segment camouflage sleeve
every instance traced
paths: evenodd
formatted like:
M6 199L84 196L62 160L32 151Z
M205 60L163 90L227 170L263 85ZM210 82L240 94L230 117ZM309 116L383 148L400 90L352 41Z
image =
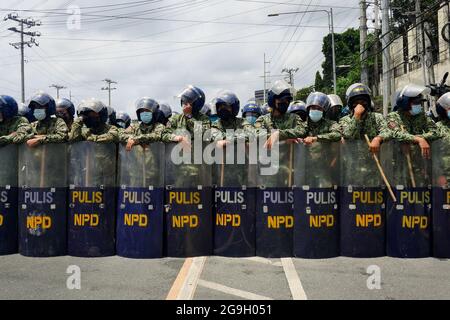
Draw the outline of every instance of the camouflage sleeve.
M3 136L0 139L0 143L5 144L19 144L24 142L31 137L32 137L32 129L30 124L27 120L26 118L20 117L15 124L15 128L13 128L13 133L12 131L9 135Z
M434 121L428 117L425 117L425 121L426 121L425 125L426 131L421 135L420 136L427 140L429 142L439 139L439 134L438 130Z
M164 125L160 124L161 123L156 123L154 128L152 132L147 134L142 134L136 135L132 137L138 144L147 144L160 141L162 140L162 136L165 129Z
M358 120L355 118L348 115L340 119L341 128L342 132L342 136L346 139L359 139L362 126L362 121Z
M111 126L107 133L102 134L98 135L93 135L95 138L92 140L98 143L118 143L119 141L119 132L117 127L113 126Z
M161 140L165 142L173 142L174 140L175 135L174 132L177 128L177 124L179 117L178 115L173 115L168 121L166 126L162 134L162 136Z
M270 126L267 125L266 119L264 116L260 116L256 121L254 127L254 133L258 136L264 135L268 138L269 137L271 133L270 130L271 130Z
M409 133L405 130L404 129L400 119L397 113L393 112L392 112L387 116L386 120L388 129L391 137L396 140L400 142L405 142L410 143L414 142L414 135L413 135Z
M119 143L127 143L128 139L136 133L135 124L131 124L127 129L119 129L118 132Z
M68 128L64 120L59 118L56 118L55 128L55 132L51 134L47 134L43 140L41 140L43 144L48 143L59 143L67 141L68 135Z
M82 132L83 123L81 118L76 118L73 123L70 131L68 134L68 141L70 142L74 142L83 141Z
M278 130L280 131L279 137L280 141L282 140L298 138L305 137L306 135L306 130L305 123L301 121L301 120L300 116L296 115L290 119L292 122L291 128Z
M328 133L322 134L317 135L317 139L318 141L327 142L332 142L339 141L341 138L341 129L340 124L334 121L330 121L333 123L331 125Z
M211 123L211 137L212 141L216 141L225 139L226 137L226 135L223 129L223 127L220 120L216 121Z
M387 141L391 139L391 133L389 129L388 128L387 123L385 119L382 114L375 113L375 118L377 133L377 135L383 139L383 141Z
M440 121L436 123L437 132L439 137L440 138L444 138L444 137L448 136L448 132L447 127L441 122L443 121Z

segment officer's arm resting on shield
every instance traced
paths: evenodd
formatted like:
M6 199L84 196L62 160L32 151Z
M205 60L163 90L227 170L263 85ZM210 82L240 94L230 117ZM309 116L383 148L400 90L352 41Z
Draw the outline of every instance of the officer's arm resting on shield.
M78 117L80 118L75 119L73 123L70 131L68 135L68 138L69 142L76 142L81 141L83 140L82 131L83 123L83 119L82 117Z
M178 125L177 125L181 116L182 115L173 115L168 121L166 126L162 134L162 140L166 142L180 142L182 141L184 137L179 135L175 135L175 130L178 129Z
M25 118L21 117L19 117L15 124L15 128L12 128L13 131L10 134L0 137L0 144L19 144L24 142L33 136L31 126L28 121Z
M118 128L114 126L110 126L107 132L103 134L97 135L95 137L94 141L98 143L115 143L119 142L119 132Z
M135 142L135 144L148 144L150 143L162 141L162 138L165 127L163 124L159 123L155 123L154 127L151 133L143 134L139 134L131 136L131 137ZM169 142L171 141L166 141Z
M128 128L119 131L119 143L127 143L129 138L133 138L133 136L137 133L136 130L135 124L133 122Z
M60 118L56 118L55 131L55 132L50 134L46 134L45 137L40 140L41 144L50 143L59 143L66 142L68 138L68 128L64 120Z
M339 141L341 138L341 129L340 124L336 122L331 120L327 120L332 123L330 127L329 132L317 135L317 141L322 142L332 142Z

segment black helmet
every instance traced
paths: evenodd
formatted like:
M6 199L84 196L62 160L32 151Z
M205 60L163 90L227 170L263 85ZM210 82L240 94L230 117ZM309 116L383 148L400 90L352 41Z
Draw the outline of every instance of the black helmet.
M365 84L359 83L355 83L355 84L350 85L346 92L346 96L347 106L351 109L353 109L353 101L358 98L361 98L367 100L367 105L370 110L373 110L371 100L371 91Z

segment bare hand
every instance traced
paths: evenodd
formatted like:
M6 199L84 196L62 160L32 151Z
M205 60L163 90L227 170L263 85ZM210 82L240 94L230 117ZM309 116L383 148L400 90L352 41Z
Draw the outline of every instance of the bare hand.
M134 140L131 138L129 138L127 142L126 149L127 151L131 151L132 147L136 144L135 140Z
M219 140L217 143L217 147L219 148L223 148L231 142L227 140Z
M359 120L359 118L360 120L365 111L365 108L360 104L359 104L355 107L354 112L354 117Z
M375 153L373 154L379 153L381 142L381 138L379 137L375 137L370 143L369 148L370 152Z
M264 147L265 148L269 150L270 150L275 143L279 142L279 131L276 131L272 133L267 141L265 142Z
M43 138L33 138L27 141L27 145L32 148L37 146L40 145L40 140Z
M303 139L303 143L306 145L311 145L315 142L317 141L317 137L307 137Z
M418 142L419 146L420 147L422 152L422 156L426 159L430 159L430 146L426 140L425 139L420 137L416 137L416 141Z

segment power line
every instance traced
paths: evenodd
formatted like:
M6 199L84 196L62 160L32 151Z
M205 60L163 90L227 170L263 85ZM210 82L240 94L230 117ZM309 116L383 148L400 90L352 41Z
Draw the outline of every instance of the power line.
M112 90L116 90L118 88L112 87L111 88L111 84L116 84L118 83L110 79L105 79L101 81L104 81L107 85L107 87L102 87L101 90L107 90L108 92L109 102L109 106L111 106L111 92Z

